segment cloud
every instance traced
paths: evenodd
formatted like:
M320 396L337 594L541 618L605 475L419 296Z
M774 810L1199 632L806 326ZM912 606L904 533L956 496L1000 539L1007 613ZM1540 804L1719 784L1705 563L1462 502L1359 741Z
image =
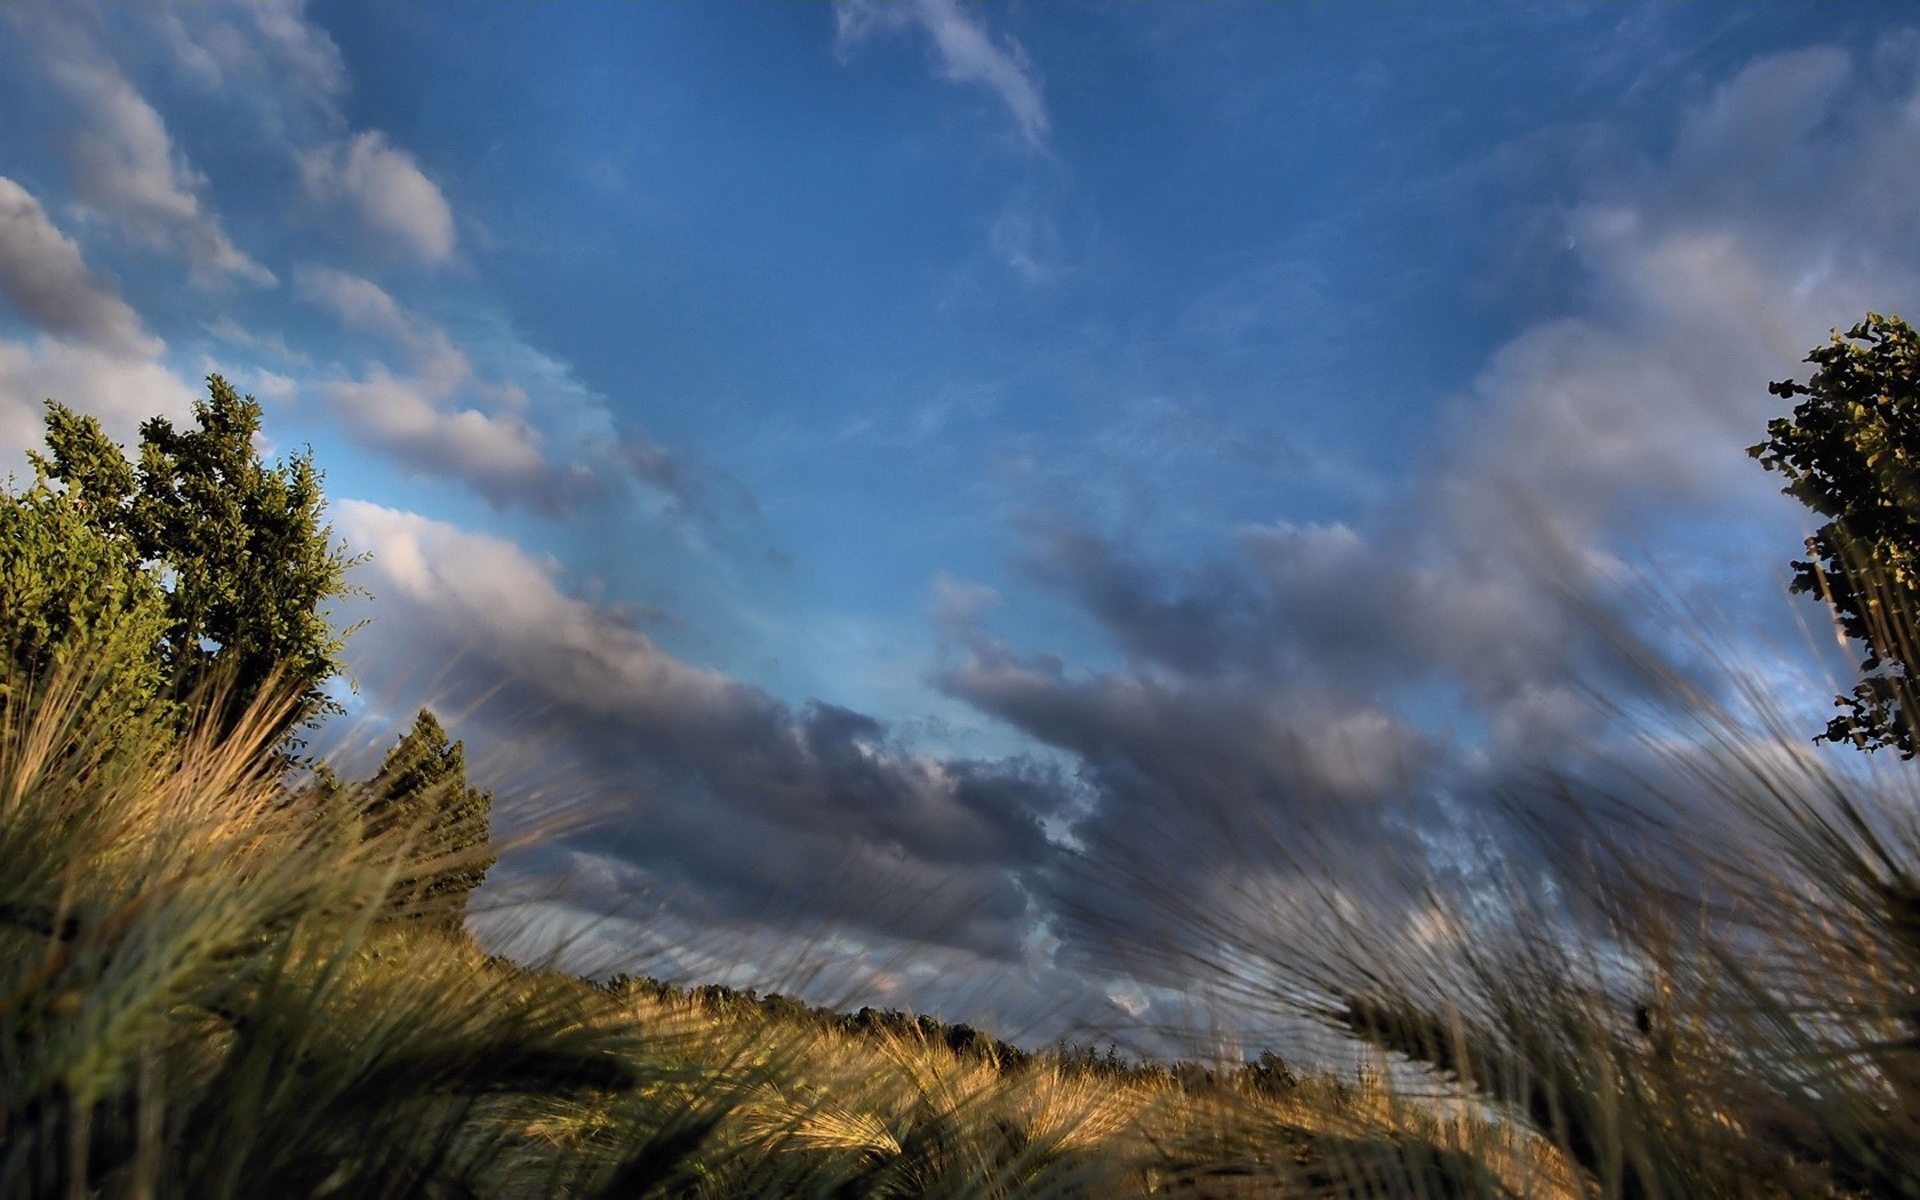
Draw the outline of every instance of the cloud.
M993 255L1027 285L1037 287L1053 284L1067 276L1073 269L1065 260L1061 245L1062 239L1046 201L1024 194L1013 197L995 217L988 230L988 245Z
M820 701L795 709L759 689L668 654L632 621L567 594L556 562L530 555L504 539L370 504L348 501L335 506L336 523L350 545L373 555L362 579L376 595L378 620L354 651L369 688L390 682L388 646L406 645L408 659L456 663L444 684L460 694L492 696L472 718L498 739L526 735L545 746L541 761L582 761L604 776L623 808L586 843L638 867L725 915L743 919L778 894L787 910L890 936L925 936L1005 960L1016 958L1031 926L1030 904L1019 874L1043 865L1052 852L1040 822L1062 803L1059 781L1037 763L942 760L904 750L877 719ZM938 911L950 917L943 928L918 928Z
M159 5L116 24L91 7L8 9L4 17L27 35L43 67L86 118L71 141L77 193L87 212L107 217L138 240L183 252L198 277L274 282L271 274L233 247L205 200L206 181L176 148L158 112L138 93L120 64L145 61L157 46L175 73L196 87L243 93L249 110L296 160L309 198L343 209L371 233L424 262L444 262L456 249L455 222L446 198L409 153L375 130L342 137L347 74L338 46L307 19L300 0L269 0L244 6ZM482 343L483 370L441 325L412 313L375 281L325 266L304 266L294 278L298 296L333 313L348 329L373 335L386 353L330 378L290 377L284 367L310 361L274 336L222 319L206 326L217 338L273 355L281 370L260 380L282 396L302 392L323 398L357 444L385 451L415 472L465 483L493 503L554 514L608 498L633 481L689 504L700 489L674 454L617 422L603 399L511 336ZM75 245L54 228L34 198L5 191L0 293L45 331L125 355L151 358L162 350L105 282L87 272Z
M214 320L202 322L202 328L211 336L223 342L262 354L282 364L310 365L311 356L288 345L284 335L277 331L244 328L229 315L224 314Z
M1040 82L1022 46L1010 37L995 39L976 18L966 12L956 0L838 0L835 7L837 38L843 52L881 32L892 33L913 29L928 38L940 75L952 83L981 87L995 96L1006 109L1029 146L1043 146L1050 126Z
M519 382L482 379L468 356L443 328L409 311L372 280L331 268L304 266L295 272L295 291L301 298L332 312L346 327L372 334L406 361L403 371L375 363L356 379L328 381L318 387L350 437L426 475L460 481L499 507L517 506L554 516L609 497L619 480L633 480L684 502L698 491L694 480L677 457L633 431L618 429L603 400L573 383L563 368L541 357L530 364L539 402Z
M412 346L420 339L415 324L388 292L370 280L331 268L302 266L295 271L295 292L303 298L326 307L349 326L372 331L399 345Z
M101 418L110 435L123 444L131 440L140 422L157 414L177 419L188 416L198 391L156 360L127 356L43 337L30 343L0 341L0 452L22 464L19 453L40 443L44 399L54 398L81 412Z
M180 70L204 91L249 101L276 133L286 134L289 124L336 122L350 82L340 49L325 32L305 19L306 0L256 0L239 5L169 4L143 6L138 13ZM303 109L304 121L288 121L287 109Z
M39 46L41 67L80 112L81 122L65 147L72 168L74 193L89 211L110 221L138 242L184 256L198 279L211 282L230 278L258 285L273 285L274 275L234 245L204 197L207 181L176 148L161 117L75 19L46 7L10 7L7 14L14 26Z
M1779 600L1785 565L1809 521L1743 453L1781 408L1765 384L1800 372L1799 355L1870 308L1896 312L1920 304L1920 265L1907 250L1920 215L1920 66L1912 44L1886 44L1867 62L1830 48L1757 59L1677 120L1670 152L1625 174L1593 179L1559 217L1585 277L1570 314L1523 328L1492 354L1453 403L1430 456L1378 505L1345 521L1242 526L1215 555L1174 567L1087 519L1061 512L1025 520L1019 564L1029 579L1084 618L1105 653L1086 668L1047 648L1017 649L989 635L973 606L950 614L942 686L955 697L1065 756L1087 800L1071 836L1140 864L1197 898L1187 914L1277 888L1306 865L1353 885L1443 847L1453 813L1494 821L1515 806L1556 803L1537 787L1541 766L1566 774L1583 794L1658 801L1687 781L1649 771L1630 736L1606 720L1607 703L1626 703L1653 725L1681 722L1677 701L1623 655L1635 636L1713 694L1735 694L1725 668L1678 635L1619 558L1651 540L1682 563L1671 584L1684 598ZM1149 902L1069 870L1043 877L1044 910L1092 920L1063 923L1063 955L1099 965L1116 931L1179 936ZM1771 627L1794 639L1783 603Z
M370 332L410 357L414 370L431 390L443 395L468 382L474 371L469 360L452 342L447 332L403 309L389 293L368 279L330 268L303 266L295 272L295 290L300 297L329 310L349 328ZM524 407L525 393L520 393L516 407Z
M150 358L161 352L161 343L144 332L139 317L108 283L87 269L77 244L55 227L36 198L12 180L0 176L0 294L35 327L57 338L83 343L115 355Z
M564 506L565 481L551 471L543 452L543 438L530 424L511 414L488 414L472 408L444 407L445 393L416 381L398 378L377 366L364 379L329 383L322 389L350 436L365 445L385 451L425 474L461 479L497 505L524 504L550 512Z
M260 367L244 367L227 373L227 377L245 392L279 404L290 404L298 395L299 385L294 378Z
M626 433L619 441L616 453L619 460L633 478L683 503L690 503L699 496L700 484L679 457L638 433Z
M307 193L318 202L345 205L370 232L401 247L423 262L438 263L450 258L456 244L452 210L439 186L429 179L409 153L392 145L384 132L364 131L346 140L304 151L298 158Z
M129 441L141 421L156 414L179 418L189 413L196 391L163 365L164 342L145 332L138 315L86 266L78 246L54 225L36 198L13 181L0 176L0 293L38 332L28 341L0 341L0 453L8 460L0 473L24 466L23 451L40 443L45 399L56 399L77 410L100 418L115 439Z

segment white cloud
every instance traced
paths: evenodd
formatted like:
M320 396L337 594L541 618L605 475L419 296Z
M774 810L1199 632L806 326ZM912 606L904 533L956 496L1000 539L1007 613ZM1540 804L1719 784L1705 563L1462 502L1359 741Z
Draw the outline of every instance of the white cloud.
M1853 66L1850 55L1836 47L1815 47L1756 60L1719 89L1709 102L1688 114L1680 127L1678 157L1685 163L1711 163L1721 167L1749 172L1770 170L1770 157L1784 148L1813 138L1841 95Z
M224 372L225 376L244 392L284 405L293 402L298 395L299 385L294 378L260 367L242 367ZM207 367L208 373L215 373L218 365L209 363Z
M437 263L448 259L456 245L452 211L440 188L426 176L410 153L393 146L383 132L365 131L349 139L304 152L298 157L307 192L318 201L346 205L368 230L399 245L424 262Z
M131 440L140 422L156 414L178 419L188 416L198 391L156 360L129 357L42 337L32 343L0 342L0 452L16 466L24 462L20 452L39 444L44 399L56 399L78 411L100 418L110 434L123 443Z
M36 199L13 181L0 176L0 294L38 329L38 336L25 341L0 341L0 475L24 466L23 450L40 444L44 400L51 398L102 420L111 435L124 442L132 438L140 421L154 415L185 417L197 392L163 365L164 342L146 333L137 314L86 266L78 246L54 225Z
M398 344L409 344L417 337L414 324L391 295L370 280L331 268L302 266L295 271L295 289L300 296L327 308L350 326L375 332Z
M939 73L950 82L978 86L990 92L1003 104L1030 146L1043 146L1050 126L1040 82L1022 46L1010 37L996 40L977 19L967 13L956 0L839 0L835 8L838 41L844 50L877 33L916 29L930 41Z
M206 201L206 179L179 153L160 115L130 81L131 64L160 55L188 86L234 94L294 159L306 194L417 260L444 263L456 251L456 225L446 197L410 153L376 130L342 136L348 76L338 46L306 18L303 0L262 0L239 6L159 5L114 24L94 7L5 6L0 17L25 34L41 66L85 118L69 141L80 206L140 241L182 253L199 277L273 282L273 275L235 248ZM470 342L488 357L482 370L439 324L416 315L372 279L314 265L295 276L300 297L329 311L350 329L373 335L389 353L315 379L307 358L275 334L222 316L201 326L226 343L261 353L267 362L226 363L236 375L254 378L262 394L285 399L303 393L322 398L355 440L425 474L460 481L494 502L558 513L633 480L686 499L693 486L674 456L619 426L602 398L512 336ZM55 339L80 342L138 365L165 350L107 283L87 270L76 244L59 232L33 197L6 183L0 187L0 296Z
M527 419L527 395L516 386L486 387L475 380L471 364L443 330L405 310L393 296L371 280L334 269L308 266L297 270L294 283L299 296L328 310L350 328L368 331L405 355L411 367L403 377L377 364L361 379L333 381L320 389L349 435L360 444L383 451L424 474L463 481L497 505L524 504L551 510L560 506L568 485L566 469L555 469L546 459L544 436ZM498 401L492 413L457 403L463 389L485 393Z
M350 545L372 553L367 570L376 595L426 609L445 628L475 638L507 670L534 680L545 690L597 712L645 712L657 718L728 708L743 687L719 672L691 666L660 650L644 633L558 589L559 564L550 557L532 555L504 537L462 528L413 513L345 499L334 506L335 521Z
M0 176L0 294L39 330L68 341L78 341L121 356L151 357L161 352L161 343L144 332L139 317L105 281L86 268L78 245L56 228L36 198L12 180Z
M296 291L304 298L329 310L348 327L370 332L410 357L414 371L434 393L444 395L472 380L473 370L468 358L455 346L445 331L405 310L387 291L368 279L330 268L302 267L296 271ZM512 396L498 388L506 407L526 408L524 391Z
M1887 230L1908 230L1920 216L1920 195L1886 167L1920 160L1920 93L1908 79L1900 96L1853 76L1848 54L1823 48L1757 59L1681 120L1673 154L1660 171L1571 209L1566 228L1592 284L1583 314L1529 328L1494 354L1474 386L1471 407L1442 484L1453 492L1457 529L1507 537L1513 525L1499 517L1519 496L1576 546L1588 547L1654 504L1692 506L1768 497L1779 481L1758 471L1743 453L1781 406L1765 385L1793 373L1806 349L1873 308L1899 310L1920 298L1920 273L1912 259L1886 252Z
M524 503L551 510L563 503L564 472L557 474L545 460L542 435L518 415L447 406L449 392L425 380L399 378L377 366L362 380L330 383L322 389L350 436L363 444L384 451L426 474L461 479L497 504Z
M221 341L267 355L284 364L308 365L311 361L308 355L288 345L283 333L243 328L229 315L223 315L216 319L202 323L202 327L207 333Z
M12 24L37 44L46 74L77 108L82 119L65 148L73 169L75 194L90 212L110 221L140 243L184 256L198 279L210 282L230 278L260 285L272 285L274 274L234 246L204 197L207 181L174 145L163 119L77 22L65 19L60 10L23 6L7 6Z
M337 269L307 266L295 272L295 289L302 298L334 313L347 327L371 333L406 360L403 372L378 364L357 380L329 382L320 389L352 438L430 476L460 480L498 506L518 505L549 513L567 511L583 500L603 497L622 476L686 500L695 489L683 466L671 453L619 427L604 399L576 382L567 368L523 345L509 329L495 339L482 339L492 372L483 375L443 328L411 312L375 282Z
M145 4L119 15L122 46L134 36L159 44L177 73L205 92L249 106L271 133L283 137L311 126L337 127L343 124L339 108L350 84L340 49L325 32L305 19L306 0L252 0L241 4L171 3Z

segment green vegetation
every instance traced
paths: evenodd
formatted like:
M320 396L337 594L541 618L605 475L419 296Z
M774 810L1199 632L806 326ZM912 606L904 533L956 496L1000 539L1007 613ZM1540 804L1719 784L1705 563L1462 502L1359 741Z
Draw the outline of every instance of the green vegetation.
M368 836L378 837L394 829L410 831L425 854L415 853L435 865L410 884L405 902L408 909L429 913L456 926L463 919L468 894L481 883L494 860L489 845L492 795L466 782L464 743L449 740L437 718L428 709L420 709L413 724L388 753L376 777L360 789L354 806L366 821Z
M0 505L0 633L6 671L0 679L0 710L19 711L61 669L88 663L91 707L110 716L109 728L170 720L170 705L162 696L164 670L158 651L168 626L164 593L130 544L98 529L80 492L52 489L43 475L30 489Z
M289 737L323 710L342 644L323 613L349 562L324 527L317 472L304 457L270 469L253 452L260 410L215 378L195 431L148 423L137 469L91 423L54 404L34 485L0 503L0 1024L0 1196L61 1197L1405 1196L1800 1197L1920 1195L1920 832L1907 777L1837 770L1782 723L1736 719L1673 675L1661 678L1698 733L1665 761L1677 811L1713 811L1715 840L1684 866L1644 853L1645 826L1610 826L1569 787L1545 786L1583 842L1578 858L1484 853L1467 894L1425 890L1420 920L1327 902L1328 891L1293 887L1268 910L1221 913L1187 881L1132 877L1191 935L1162 959L1256 1016L1304 1016L1371 1055L1360 1074L1313 1073L1266 1053L1249 1063L1155 1065L1083 1048L1025 1051L978 1030L893 1011L832 1012L783 996L622 976L599 984L486 956L460 926L467 898L491 866L490 793L468 781L465 749L424 709L369 782L348 785L284 752ZM1816 360L1805 403L1756 452L1831 521L1802 565L1893 690L1860 692L1842 740L1913 749L1902 649L1917 614L1905 569L1920 511L1899 470L1915 398L1908 327L1876 316Z
M246 713L231 729L119 748L111 760L48 748L97 745L80 678L62 672L0 737L0 1068L0 1194L28 1196L817 1196L1257 1194L1357 1170L1395 1191L1480 1176L1482 1160L1514 1155L1505 1131L1473 1125L1466 1148L1446 1150L1463 1136L1379 1089L1312 1078L1279 1090L1234 1076L1212 1080L1043 1055L997 1055L991 1045L919 1020L864 1013L839 1022L791 1005L628 982L601 986L488 958L456 929L390 918L423 872L413 832L397 825L345 840L324 816L337 797L327 788L290 786L267 751L283 712Z
M1872 749L1889 745L1910 759L1916 750L1911 717L1914 650L1902 617L1920 611L1920 411L1920 335L1903 319L1869 313L1864 321L1811 352L1806 361L1819 367L1805 384L1790 380L1771 384L1771 393L1785 398L1804 397L1791 416L1770 422L1767 440L1748 450L1766 469L1779 471L1788 482L1783 490L1828 520L1805 543L1811 559L1794 563L1793 592L1816 594L1826 601L1845 636L1867 648L1860 683L1835 703L1844 710L1820 737Z
M349 560L324 523L320 474L305 454L268 467L254 451L262 414L259 405L213 374L207 400L195 403L196 426L181 431L157 416L142 425L137 462L130 462L96 422L49 400L45 432L47 453L32 456L37 479L24 495L9 497L7 554L8 602L0 611L10 681L43 679L65 645L116 658L109 692L123 702L169 709L180 729L193 717L188 700L215 706L217 720L230 726L269 689L287 700L274 706L286 734L337 708L323 689L340 672L344 637L330 626L325 606L343 593Z

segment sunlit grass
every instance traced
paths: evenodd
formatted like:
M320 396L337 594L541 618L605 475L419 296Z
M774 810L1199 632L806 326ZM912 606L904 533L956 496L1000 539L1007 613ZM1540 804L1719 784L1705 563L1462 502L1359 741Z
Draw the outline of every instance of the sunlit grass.
M1596 695L1595 722L1623 722L1593 746L1619 759L1622 794L1600 794L1549 765L1506 802L1529 837L1481 838L1450 847L1447 876L1415 861L1370 903L1342 891L1338 867L1277 840L1263 848L1243 840L1220 858L1236 883L1209 893L1152 874L1152 863L1126 863L1123 886L1156 888L1179 935L1157 949L1159 970L1210 982L1248 1017L1301 1019L1387 1056L1385 1103L1404 1107L1380 1123L1464 1153L1517 1193L1615 1197L1920 1196L1920 796L1910 763L1816 747L1755 680L1773 676L1726 658L1712 695L1614 626L1601 629L1658 699L1660 721Z
M444 867L404 829L369 831L324 788L301 788L262 744L279 715L266 706L223 737L136 737L91 721L85 673L73 671L9 707L0 744L0 1054L4 1072L0 1194L30 1196L1073 1196L1270 1193L1305 1188L1400 1193L1431 1178L1472 1176L1434 1158L1427 1143L1474 1151L1477 1127L1404 1106L1375 1087L1310 1076L1277 1095L1229 1073L1209 1084L1150 1069L1040 1055L961 1052L922 1032L860 1030L756 1010L720 1011L689 993L609 988L489 957L463 933L408 907L412 879Z
M1690 738L1648 738L1675 812L1717 814L1684 855L1645 853L1628 808L1598 811L1547 775L1534 804L1565 803L1582 852L1569 858L1485 842L1469 889L1432 887L1410 864L1413 910L1299 882L1316 864L1288 862L1283 903L1222 907L1219 892L1167 890L1165 911L1188 936L1159 960L1246 1018L1294 1015L1368 1049L1360 1072L1184 1067L998 1049L910 1021L894 1026L662 987L610 986L505 962L408 900L422 874L447 867L407 829L368 830L332 793L300 786L263 744L277 714L266 708L217 739L96 727L84 673L69 672L7 709L0 744L0 1107L0 1194L55 1197L440 1196L1811 1196L1920 1194L1920 830L1907 768L1841 769L1789 730L1738 719L1670 677L1672 707L1696 725Z

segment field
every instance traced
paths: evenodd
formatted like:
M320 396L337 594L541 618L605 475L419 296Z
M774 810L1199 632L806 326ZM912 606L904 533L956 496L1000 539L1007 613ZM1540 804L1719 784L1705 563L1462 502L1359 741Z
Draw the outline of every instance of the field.
M1145 1195L1484 1196L1907 1195L1920 1183L1914 988L1920 972L1920 900L1911 849L1811 759L1760 758L1729 739L1701 784L1733 782L1752 824L1754 856L1727 864L1723 904L1684 925L1641 878L1599 933L1559 929L1515 898L1471 938L1396 938L1347 917L1281 953L1257 926L1213 929L1210 941L1266 968L1239 975L1249 1005L1297 1004L1378 1054L1360 1075L1294 1073L1272 1057L1247 1067L1162 1066L1081 1052L1023 1052L981 1034L899 1014L838 1016L775 997L622 978L599 984L494 958L415 899L422 860L410 829L349 829L259 744L272 713L227 733L139 748L90 724L87 681L75 672L6 728L0 782L5 1134L0 1193L25 1196L1074 1196Z

